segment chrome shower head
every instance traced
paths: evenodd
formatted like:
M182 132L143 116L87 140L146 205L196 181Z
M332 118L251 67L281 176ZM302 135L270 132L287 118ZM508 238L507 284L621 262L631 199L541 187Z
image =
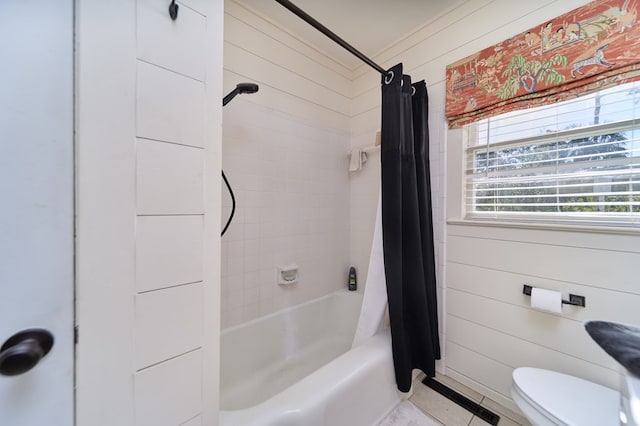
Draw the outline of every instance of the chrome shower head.
M223 106L229 103L236 95L241 94L251 94L256 92L259 90L259 86L254 83L239 83L233 91L232 91L223 98Z

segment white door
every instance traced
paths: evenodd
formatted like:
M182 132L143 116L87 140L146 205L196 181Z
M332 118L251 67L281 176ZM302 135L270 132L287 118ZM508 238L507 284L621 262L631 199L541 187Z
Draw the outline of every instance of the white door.
M0 19L0 153L0 345L16 333L26 330L39 329L48 331L54 338L50 352L42 357L41 348L47 344L38 340L36 336L47 335L44 331L18 337L0 352L0 425L15 426L72 425L74 408L73 279L73 214L73 0L19 0L2 2Z

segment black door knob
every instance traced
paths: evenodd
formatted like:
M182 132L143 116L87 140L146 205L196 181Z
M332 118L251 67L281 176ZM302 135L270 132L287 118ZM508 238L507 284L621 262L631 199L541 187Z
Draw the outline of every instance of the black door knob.
M28 329L17 333L9 338L0 349L0 375L13 376L22 374L30 370L51 350L54 340L53 336L49 331L42 329Z

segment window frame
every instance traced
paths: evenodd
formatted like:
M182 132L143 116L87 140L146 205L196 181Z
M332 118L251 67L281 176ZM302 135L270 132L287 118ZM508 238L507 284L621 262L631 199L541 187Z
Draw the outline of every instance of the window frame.
M630 119L587 126L517 139L483 144L470 144L479 140L479 122L466 125L463 129L462 166L462 213L465 221L470 221L492 223L518 223L527 224L576 226L580 227L591 226L640 230L640 213L633 212L623 213L613 213L547 212L521 212L479 211L475 210L476 195L469 192L475 190L472 178L477 153L495 151L499 149L545 143L551 143L620 132L637 131L640 135L640 117ZM628 163L630 158L611 158L602 162L603 165ZM563 164L568 169L584 167L584 163L577 162L573 164ZM638 159L633 164L640 164L640 158L634 157Z

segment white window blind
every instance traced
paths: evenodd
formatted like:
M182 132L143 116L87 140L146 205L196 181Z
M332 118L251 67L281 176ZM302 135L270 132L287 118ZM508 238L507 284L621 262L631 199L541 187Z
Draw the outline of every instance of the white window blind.
M503 114L466 126L466 214L467 218L503 220L518 219L548 221L587 221L599 224L640 226L640 83L630 83L551 105Z

